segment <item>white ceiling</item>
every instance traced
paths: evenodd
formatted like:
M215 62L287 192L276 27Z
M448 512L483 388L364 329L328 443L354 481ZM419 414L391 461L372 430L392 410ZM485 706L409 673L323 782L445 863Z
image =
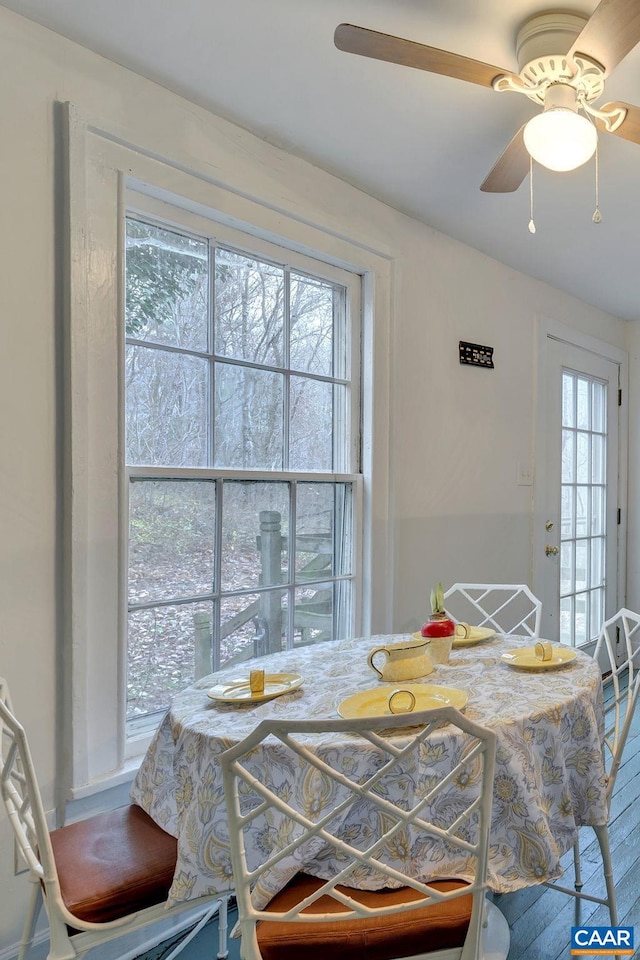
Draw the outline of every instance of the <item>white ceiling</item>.
M517 129L537 109L525 98L396 65L342 53L333 46L333 31L340 22L349 22L439 47L516 72L515 37L522 20L550 4L544 0L179 0L0 0L4 5L161 84L327 170L397 208L515 268L543 280L622 318L640 318L640 270L637 239L640 227L640 146L611 135L600 136L600 224L594 225L594 162L570 174L535 173L535 237L528 232L529 210L528 178L515 194L483 194L478 187ZM640 105L640 45L615 70L607 83L603 102L617 99ZM559 8L590 14L596 6L595 0L561 0Z

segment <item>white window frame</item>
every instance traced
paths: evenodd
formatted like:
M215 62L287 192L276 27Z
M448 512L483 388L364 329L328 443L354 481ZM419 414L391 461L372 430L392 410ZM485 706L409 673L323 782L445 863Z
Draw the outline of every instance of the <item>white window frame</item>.
M66 768L60 771L60 791L66 800L81 800L130 780L146 744L140 742L138 756L126 757L124 687L121 674L126 628L126 592L123 587L127 540L121 491L126 479L124 464L124 413L120 359L124 348L123 299L123 230L128 188L143 194L149 203L176 202L185 210L252 235L256 243L265 239L359 275L362 286L362 448L360 512L361 554L356 607L362 612L355 629L362 635L391 630L393 558L389 505L389 412L393 259L389 250L373 249L364 223L348 235L325 222L320 205L314 219L278 208L267 197L250 197L229 185L213 182L199 157L186 164L168 134L164 156L104 128L102 123L82 117L71 103L63 106L62 130L66 157L65 170L67 259L64 280L64 403L63 454L64 469L63 664L60 693L63 709L61 736L65 745Z

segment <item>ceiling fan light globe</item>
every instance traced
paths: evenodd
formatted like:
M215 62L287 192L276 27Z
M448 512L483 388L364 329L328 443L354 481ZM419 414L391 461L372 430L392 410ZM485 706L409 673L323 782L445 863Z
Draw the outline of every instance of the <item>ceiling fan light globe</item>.
M536 162L552 170L562 172L573 170L587 162L594 154L597 144L597 132L595 126L585 117L569 109L556 108L546 110L529 121L525 127L523 136L526 149Z

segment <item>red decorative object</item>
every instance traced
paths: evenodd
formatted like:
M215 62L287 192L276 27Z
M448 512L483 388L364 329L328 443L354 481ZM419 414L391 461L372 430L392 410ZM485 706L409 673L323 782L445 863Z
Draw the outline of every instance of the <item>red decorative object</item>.
M441 638L447 638L455 635L455 622L445 613L437 613L431 615L428 621L422 626L421 631L422 636L430 638L438 637Z

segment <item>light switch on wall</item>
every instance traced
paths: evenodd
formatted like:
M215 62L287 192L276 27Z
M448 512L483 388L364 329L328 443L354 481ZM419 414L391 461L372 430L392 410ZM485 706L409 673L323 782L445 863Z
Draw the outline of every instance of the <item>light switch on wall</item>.
M533 485L533 473L531 465L528 461L518 461L517 466L517 484L527 486Z

